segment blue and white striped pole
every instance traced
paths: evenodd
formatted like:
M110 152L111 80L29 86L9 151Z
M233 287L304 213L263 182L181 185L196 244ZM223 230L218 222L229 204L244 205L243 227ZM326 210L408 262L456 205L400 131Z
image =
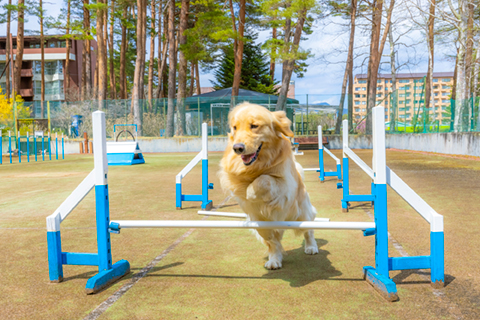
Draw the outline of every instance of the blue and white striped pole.
M62 147L62 159L64 159L64 136L62 132L62 141L61 139Z
M27 162L31 161L30 160L29 145L29 132L27 132Z
M10 164L12 164L12 153L11 138L11 133L9 130L9 150L10 160Z
M37 161L37 147L36 136L35 133L33 138L34 146L34 151L35 157L35 161Z
M20 135L20 131L18 131L17 136L18 153L19 159L19 163L21 163L21 152L20 143L21 139Z
M325 178L323 150L323 136L322 127L320 124L317 128L318 134L318 143L319 163L319 167L320 175L319 177L321 182L324 182Z
M208 198L208 190L213 189L213 185L209 185L208 174L208 127L207 123L203 123L202 126L202 206L201 204L202 209L210 210L212 205L212 201Z
M51 147L51 136L49 131L48 136L48 146L49 156L49 160L52 160Z
M57 133L55 133L55 147L56 151L55 149L56 155L56 160L58 160L58 140Z
M42 131L42 161L45 161L45 154L44 139L44 135Z

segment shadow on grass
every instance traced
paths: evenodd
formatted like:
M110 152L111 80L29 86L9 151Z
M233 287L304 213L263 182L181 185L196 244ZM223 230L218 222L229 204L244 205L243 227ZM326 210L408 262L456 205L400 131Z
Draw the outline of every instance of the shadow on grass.
M319 253L315 255L305 255L303 245L299 248L287 251L284 257L282 269L274 270L268 270L268 273L260 277L219 275L182 274L159 274L155 272L182 264L180 262L161 267L155 267L151 269L147 277L207 278L226 279L248 279L267 280L280 279L290 283L291 287L301 287L316 281L321 280L348 281L364 281L362 277L356 278L335 278L343 274L334 267L328 258L329 252L320 248L328 243L323 239L316 239L319 249Z
M425 270L421 269L422 270L400 270L402 271L391 279L397 284L431 284L430 278L431 274L429 270ZM455 279L455 277L447 274L444 274L444 281L445 279L444 286L446 287L452 283ZM418 275L423 279L419 280L408 280L406 279L412 275Z

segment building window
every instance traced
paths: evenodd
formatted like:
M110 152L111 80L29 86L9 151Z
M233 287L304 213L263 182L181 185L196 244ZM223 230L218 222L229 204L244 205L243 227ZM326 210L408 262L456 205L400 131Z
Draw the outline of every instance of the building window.
M442 85L442 89L450 89L451 87L447 85Z
M404 87L400 87L399 90L410 90L410 86L402 86Z
M355 117L356 119L360 119L360 115L356 115Z
M433 79L433 83L434 81L435 83L439 81L439 79Z
M375 96L380 97L382 96L382 93L380 93Z
M449 82L452 80L449 78L445 78L441 80L443 81L441 82Z
M379 84L383 82L381 80L377 80L377 84Z
M364 94L363 93L362 98L366 98L366 95Z
M388 115L385 115L385 119L387 120L388 119Z
M355 101L355 105L359 105L360 103L360 101Z
M450 103L450 100L444 99L443 98L442 103Z
M366 109L364 108L362 108L362 112L366 112Z
M365 84L368 82L365 80L358 80L358 83L361 84Z
M417 97L423 97L424 96L423 93L415 93L414 96Z
M355 108L355 112L360 112L360 108Z
M366 103L366 101L362 101L362 103L360 104L365 105Z
M438 96L438 93L434 93L434 96Z
M410 98L409 100L408 98L405 102L405 104L410 104L411 102Z
M378 91L382 90L382 87L377 87L377 91Z
M447 107L446 106L442 106L442 111L446 111L447 109Z
M448 96L451 94L447 92L442 92L442 96Z
M415 89L413 90L423 90L423 86L417 86L413 88Z
M360 98L360 94L355 94L355 98Z
M415 78L414 83L423 83L424 81L424 79L422 78L420 79L416 79Z
M400 78L399 83L408 83L411 81L408 79L401 79Z
M433 86L434 91L436 89L438 89L438 86Z

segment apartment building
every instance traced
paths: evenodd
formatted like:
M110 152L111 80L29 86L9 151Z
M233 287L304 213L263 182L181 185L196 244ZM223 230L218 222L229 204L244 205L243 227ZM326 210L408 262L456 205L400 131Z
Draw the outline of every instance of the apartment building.
M399 121L409 123L412 121L414 116L418 111L423 112L424 102L424 84L426 73L399 73L397 76L397 82L398 98L397 117ZM429 111L431 120L437 120L441 123L449 123L450 118L444 115L450 105L450 99L453 82L454 72L437 72L433 74L433 89ZM367 74L357 74L354 79L353 116L357 122L366 116L367 92ZM385 117L385 121L390 121L390 109L392 100L390 93L392 93L392 78L391 74L379 74L377 80L377 104L381 103L386 108Z
M61 38L61 36L49 36L45 40L44 58L45 62L45 101L50 101L50 107L54 108L61 102L65 100L65 94L80 88L82 84L82 62L83 40L70 40L69 69L69 88L65 88L64 84L65 76L65 63L67 58L66 49L66 40ZM33 110L36 118L41 117L40 111L41 89L41 59L40 36L24 36L24 50L22 62L21 79L21 84L20 88L16 90L22 97L26 105L34 106ZM6 67L6 45L7 37L0 37L0 75ZM90 41L91 49L91 78L93 80L96 61L96 53L97 47L95 39ZM13 60L16 59L17 38L12 36ZM6 72L0 79L0 85L4 93L6 89ZM12 75L10 71L10 79L12 79Z

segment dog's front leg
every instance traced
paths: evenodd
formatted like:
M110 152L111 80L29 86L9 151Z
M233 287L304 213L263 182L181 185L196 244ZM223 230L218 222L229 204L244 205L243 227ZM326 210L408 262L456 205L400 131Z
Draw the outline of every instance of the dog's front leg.
M252 182L248 187L246 193L246 198L249 200L261 200L265 202L269 202L277 198L279 194L279 187L277 181L272 177L268 175L261 175Z
M284 251L280 241L281 241L283 234L283 230L272 230L258 229L257 231L259 235L263 238L263 242L267 245L268 249L269 259L265 264L265 268L272 270L282 268L283 251Z

